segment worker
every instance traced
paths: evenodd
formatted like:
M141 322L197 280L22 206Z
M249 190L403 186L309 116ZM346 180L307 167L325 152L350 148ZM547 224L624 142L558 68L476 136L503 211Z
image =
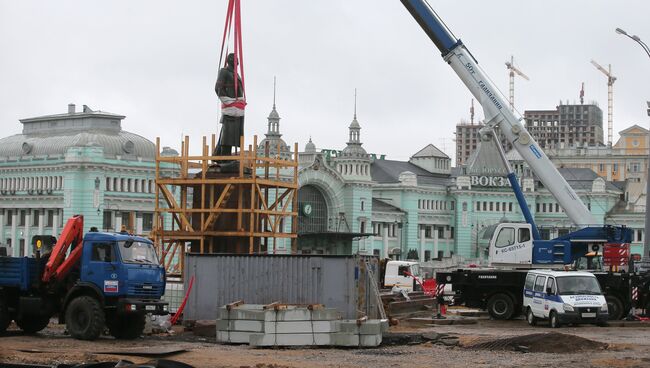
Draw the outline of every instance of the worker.
M234 146L240 148L241 137L243 136L244 128L244 108L246 104L244 100L244 88L240 76L236 75L236 86L235 83L235 73L237 61L235 54L231 53L227 57L227 63L226 67L220 69L215 87L215 91L222 103L221 131L219 137L218 142L213 155L218 156L228 156L233 154L232 149Z

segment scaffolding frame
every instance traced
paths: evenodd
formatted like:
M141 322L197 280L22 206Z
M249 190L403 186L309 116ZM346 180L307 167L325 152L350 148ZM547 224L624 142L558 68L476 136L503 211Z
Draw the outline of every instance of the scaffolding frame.
M276 253L276 240L280 238L291 239L291 254L297 251L298 183L298 143L294 144L294 152L285 152L286 158L282 158L279 144L275 155L271 156L269 142L265 145L263 155L258 151L257 135L253 137L253 144L244 150L244 138L241 139L240 151L230 156L211 156L215 148L216 137L213 133L210 146L205 135L202 139L201 156L190 155L189 136L185 136L181 144L181 153L177 156L161 156L159 136L156 140L155 183L155 219L152 233L160 261L168 275L183 277L183 266L187 243L198 240L200 254L215 253L215 239L219 237L248 238L248 248L240 253L255 254L254 244L265 245L264 255ZM226 160L238 162L239 172L225 178L208 178L208 169L216 162ZM210 229L218 218L225 213L233 213L237 220L236 231L222 231ZM162 163L174 164L178 170L178 177L161 176ZM198 209L187 199L190 187L200 190L201 198ZM239 193L236 208L228 208L227 202L233 192ZM283 232L282 226L286 218L291 219L291 232ZM164 214L171 214L171 224L165 228ZM250 191L250 200L245 201L243 197L245 191ZM175 197L178 188L180 199ZM248 221L244 221L244 216L248 216ZM287 170L281 175L281 170Z

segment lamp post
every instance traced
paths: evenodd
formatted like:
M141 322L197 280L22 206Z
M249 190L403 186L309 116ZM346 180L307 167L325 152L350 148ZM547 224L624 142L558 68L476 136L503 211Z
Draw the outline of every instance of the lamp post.
M650 219L648 216L648 211L650 208L650 148L649 151L648 166L646 169L646 212L645 219L644 242L644 258L650 258ZM627 32L620 28L616 28L616 33L623 35L631 39L637 43L641 46L650 59L650 48L636 35L629 35ZM648 114L650 117L650 102L648 102Z

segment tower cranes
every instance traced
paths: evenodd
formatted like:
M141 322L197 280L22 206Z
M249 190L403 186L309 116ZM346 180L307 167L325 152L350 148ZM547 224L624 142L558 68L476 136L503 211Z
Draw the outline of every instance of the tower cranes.
M606 69L592 59L591 62L597 69L607 76L608 94L608 146L612 146L613 134L613 85L617 78L612 75L611 63L608 65L608 69Z
M514 65L514 58L512 55L510 62L506 61L505 65L509 71L509 101L511 110L514 111L514 82L515 74L519 75L526 80L530 80L527 76Z

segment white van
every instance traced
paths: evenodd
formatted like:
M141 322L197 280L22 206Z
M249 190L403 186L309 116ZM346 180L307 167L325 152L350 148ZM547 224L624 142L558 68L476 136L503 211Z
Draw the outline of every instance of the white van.
M608 310L606 301L596 277L592 274L587 272L571 271L532 270L527 273L523 294L523 307L527 321L531 325L535 325L538 319L549 319L552 328L557 328L563 324L576 323L586 323L604 325L608 318Z

